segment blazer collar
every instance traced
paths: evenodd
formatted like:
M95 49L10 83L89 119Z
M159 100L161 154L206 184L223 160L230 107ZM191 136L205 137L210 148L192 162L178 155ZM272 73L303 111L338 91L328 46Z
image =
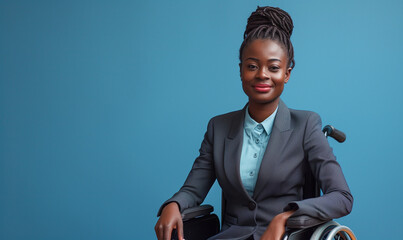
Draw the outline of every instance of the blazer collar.
M291 119L290 112L288 108L282 100L280 99L278 107L278 111L274 122L274 126L272 127L276 127L280 132L286 131L291 129Z
M246 198L247 200L251 200L248 194L244 188L240 176L240 159L242 151L243 137L243 128L245 116L245 112L247 108L247 103L244 108L240 111L236 112L236 115L232 118L231 125L228 135L224 143L224 171L227 178L231 184L230 187L230 191L232 191L232 195L236 193L237 196Z
M260 167L257 183L256 182L254 197L261 191L269 179L268 175L273 169L272 165L279 160L280 153L288 140L291 133L290 129L291 121L289 109L280 98L277 114L275 118L271 135L269 142ZM251 198L243 187L240 175L240 159L242 151L243 137L243 128L247 103L242 110L237 112L237 115L232 120L231 127L226 140L225 139L224 166L225 172L232 184L239 193L241 195L245 196L249 199Z
M229 139L241 138L242 140L243 132L243 128L245 116L246 111L248 104L246 104L241 111L238 112L237 116L233 118L228 136Z
M271 189L265 188L266 184L273 182L272 178L276 175L275 173L280 171L279 167L281 166L282 156L284 151L286 151L286 147L293 130L291 127L291 117L290 112L287 106L280 99L279 107L274 124L271 136L269 140L268 145L264 154L261 165L259 170L258 177L254 191L253 198L256 199L262 194L260 193L266 192Z
M290 128L291 121L290 112L288 108L282 100L280 99L278 107L278 109L276 117L274 121L273 128L276 128L281 132L289 130ZM231 126L228 136L229 139L234 139L238 137L239 138L243 133L243 128L246 110L248 105L247 103L243 108L233 120Z

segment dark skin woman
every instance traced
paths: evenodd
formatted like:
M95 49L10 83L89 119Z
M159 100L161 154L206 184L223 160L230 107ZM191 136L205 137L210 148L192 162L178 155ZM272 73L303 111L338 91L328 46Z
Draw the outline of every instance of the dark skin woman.
M248 106L247 110L251 118L257 123L262 123L278 110L281 95L284 89L284 85L288 82L294 65L294 57L292 45L290 41L290 37L293 29L292 21L288 14L277 8L266 7L257 9L248 20L248 24L245 31L244 40L240 49L240 60L239 67L243 90L248 97ZM163 208L159 219L155 227L156 234L159 240L167 240L171 239L171 233L173 229L177 229L179 239L183 240L183 225L178 202L173 201L167 203ZM266 229L260 237L263 240L280 240L284 233L287 219L299 208L287 208L270 219ZM352 196L346 189L347 195ZM253 239L252 235L246 239ZM352 198L348 200L352 202Z
M242 62L239 64L243 90L249 99L249 114L255 121L260 123L272 114L278 106L279 100L285 85L289 80L292 68L288 67L288 58L282 46L278 43L272 40L256 39L243 49ZM174 202L165 206L155 228L157 236L159 240L170 240L172 229L178 229L179 240L183 240L183 228L181 215L177 204ZM271 222L261 239L264 240L276 240L281 238L285 231L285 222L292 213L292 211L287 211L276 216Z

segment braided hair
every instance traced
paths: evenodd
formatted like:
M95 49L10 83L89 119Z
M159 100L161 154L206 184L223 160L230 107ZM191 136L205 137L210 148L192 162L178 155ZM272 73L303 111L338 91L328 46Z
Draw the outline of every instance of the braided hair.
M273 7L257 7L256 11L252 13L248 20L246 28L244 34L244 39L241 45L239 52L239 58L242 63L242 57L243 49L250 43L254 40L259 39L270 39L277 42L282 44L287 53L288 59L288 67L292 68L295 66L293 46L290 39L293 29L293 22L289 14L283 10L279 8Z

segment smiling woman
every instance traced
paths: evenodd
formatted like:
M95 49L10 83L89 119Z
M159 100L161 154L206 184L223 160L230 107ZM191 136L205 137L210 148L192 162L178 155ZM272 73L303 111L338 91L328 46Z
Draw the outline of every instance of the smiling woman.
M170 240L172 230L177 228L179 239L183 240L183 226L180 211L201 204L216 179L220 184L226 204L223 215L221 232L208 239L272 239L279 240L284 233L286 220L291 216L307 215L324 220L328 220L346 215L352 210L353 198L340 167L322 131L320 116L313 112L290 109L279 99L295 65L293 47L290 40L293 28L293 23L289 14L279 8L267 7L260 7L250 16L244 35L244 40L240 48L240 74L243 89L249 100L243 109L214 117L210 121L198 155L184 185L176 194L162 205L159 211L160 218L154 228L159 240ZM303 199L306 168L310 168L323 192L323 196L309 199Z

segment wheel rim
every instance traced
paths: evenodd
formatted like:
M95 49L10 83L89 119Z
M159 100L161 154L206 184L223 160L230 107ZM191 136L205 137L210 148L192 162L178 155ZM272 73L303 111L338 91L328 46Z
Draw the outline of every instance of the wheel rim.
M353 232L348 227L344 226L335 226L328 232L329 231L324 232L323 237L319 238L322 240L356 240L356 238Z

